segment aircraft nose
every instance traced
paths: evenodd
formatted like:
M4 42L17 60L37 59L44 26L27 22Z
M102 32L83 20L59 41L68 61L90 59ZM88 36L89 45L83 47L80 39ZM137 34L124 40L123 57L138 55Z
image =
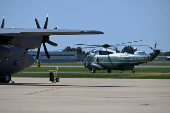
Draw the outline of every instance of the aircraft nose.
M13 54L13 53L12 49L7 46L1 45L0 46L0 54L1 52L0 57L8 57Z
M34 64L34 60L32 56L33 55L27 54L26 63L25 68L27 68L33 65Z

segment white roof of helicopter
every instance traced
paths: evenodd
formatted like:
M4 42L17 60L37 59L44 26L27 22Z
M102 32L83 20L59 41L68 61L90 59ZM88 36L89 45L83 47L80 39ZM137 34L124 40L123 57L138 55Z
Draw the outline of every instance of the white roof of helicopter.
M142 51L142 53L145 53L143 54L133 54L125 52L123 53L115 53L117 52L113 49L106 48L108 49L104 48L103 49L97 50L95 50L95 49L88 54L92 55L96 55L95 54L99 55L99 53L97 52L101 51L105 51L112 52L108 55L113 56L131 56L134 57L132 56L138 57L142 57L140 56L145 57L143 56L148 57L148 55L144 54L146 53Z

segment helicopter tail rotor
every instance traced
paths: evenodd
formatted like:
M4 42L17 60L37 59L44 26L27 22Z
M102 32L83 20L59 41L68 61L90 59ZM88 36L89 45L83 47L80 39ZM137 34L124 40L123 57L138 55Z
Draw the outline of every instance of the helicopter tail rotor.
M156 58L157 60L157 56L160 52L161 50L162 52L162 49L158 50L160 49L156 49L157 41L156 41L154 46L154 50L151 46L148 45L149 48L153 50L153 54L152 52L149 56L149 61L151 61Z

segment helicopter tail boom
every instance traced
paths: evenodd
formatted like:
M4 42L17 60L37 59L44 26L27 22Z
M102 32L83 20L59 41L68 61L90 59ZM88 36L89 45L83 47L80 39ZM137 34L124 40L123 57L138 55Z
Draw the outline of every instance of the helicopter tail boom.
M156 58L157 56L160 52L160 50L154 50L153 53L152 52L149 56L149 61L150 61L154 60L155 56Z

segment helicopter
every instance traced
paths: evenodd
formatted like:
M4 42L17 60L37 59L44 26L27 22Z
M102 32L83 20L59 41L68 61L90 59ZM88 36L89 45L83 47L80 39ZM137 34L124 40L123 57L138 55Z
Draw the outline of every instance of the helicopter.
M89 55L85 58L84 62L84 66L90 70L91 70L92 73L95 73L97 69L98 70L107 70L107 73L111 73L111 70L120 70L122 71L127 70L131 70L134 74L135 72L134 66L137 65L145 63L150 62L159 54L161 50L156 49L157 42L155 42L155 46L154 50L151 46L147 45L132 45L135 46L147 46L154 51L151 54L147 55L143 52L139 51L134 53L135 54L126 53L128 52L122 53L117 53L114 48L116 47L119 46L128 46L126 45L119 45L121 44L111 45L107 44L101 45L97 45L79 44L74 44L77 45L84 45L89 47L85 47L83 48L90 48L103 47L103 50L96 50L94 49L90 51ZM139 41L134 41L134 42L138 42ZM127 44L125 43L120 43L123 44ZM132 42L128 42L128 43L132 43ZM138 40L141 41L143 40ZM88 46L92 46L90 47ZM112 48L110 47L114 47Z

